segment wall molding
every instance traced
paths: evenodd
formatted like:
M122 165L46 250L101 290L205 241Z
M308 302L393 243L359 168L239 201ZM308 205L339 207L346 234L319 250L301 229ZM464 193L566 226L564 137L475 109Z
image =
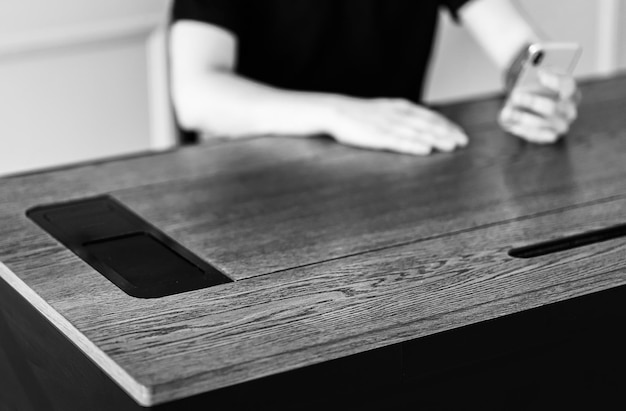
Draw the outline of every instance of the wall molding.
M39 52L61 49L135 37L148 36L163 20L162 13L155 13L85 24L63 27L57 27L8 35L0 38L0 59L18 58Z
M597 44L596 65L597 73L601 75L610 75L618 71L620 51L619 43L620 31L620 0L598 0L598 19L597 23L598 29Z
M622 71L626 70L626 2L622 1L618 5L618 10L617 12L619 21L618 22L619 37L618 38L618 70Z
M162 23L151 32L146 43L147 70L149 98L150 126L151 130L150 135L150 145L153 150L163 150L171 148L177 144L175 120L170 98L170 91L169 87L170 79L169 67L168 38L169 31L167 25Z

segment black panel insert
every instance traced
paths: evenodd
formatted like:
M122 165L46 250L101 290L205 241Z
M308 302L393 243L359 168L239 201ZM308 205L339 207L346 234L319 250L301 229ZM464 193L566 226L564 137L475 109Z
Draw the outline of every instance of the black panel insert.
M587 232L557 239L511 249L508 253L511 257L520 258L532 258L588 245L595 243L602 242L621 237L626 236L626 224L622 224L614 226Z
M233 281L231 279L169 237L110 196L100 196L81 200L35 207L26 212L27 216L64 245L129 295L142 298L155 298L208 287Z

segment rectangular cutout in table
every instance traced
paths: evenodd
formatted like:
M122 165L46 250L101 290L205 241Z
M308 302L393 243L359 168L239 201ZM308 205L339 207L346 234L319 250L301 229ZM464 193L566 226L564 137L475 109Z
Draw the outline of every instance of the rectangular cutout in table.
M155 298L208 287L233 281L232 280L179 244L108 195L71 202L35 207L27 211L27 216L129 295L144 298Z

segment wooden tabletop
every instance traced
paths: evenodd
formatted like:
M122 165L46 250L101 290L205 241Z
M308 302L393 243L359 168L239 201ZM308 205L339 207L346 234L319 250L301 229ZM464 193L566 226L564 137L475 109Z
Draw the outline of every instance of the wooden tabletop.
M323 138L262 137L236 141L219 141L173 151L0 179L0 275L141 404L156 404L416 338L626 284L626 238L527 259L509 257L510 248L626 222L626 75L612 79L585 82L579 119L565 140L550 146L531 145L502 132L495 121L502 100L496 97L446 106L440 110L467 129L471 145L456 153L417 157L352 149ZM222 285L156 299L140 299L129 296L30 221L24 211L34 206L104 194L109 194L236 281Z

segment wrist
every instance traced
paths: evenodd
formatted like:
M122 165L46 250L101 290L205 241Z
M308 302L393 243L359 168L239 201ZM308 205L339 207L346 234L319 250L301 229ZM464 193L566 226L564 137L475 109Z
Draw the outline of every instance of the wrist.
M311 127L315 130L315 133L322 134L335 135L341 124L342 105L343 107L350 98L345 96L332 94L321 93L311 95L309 112L310 116Z

